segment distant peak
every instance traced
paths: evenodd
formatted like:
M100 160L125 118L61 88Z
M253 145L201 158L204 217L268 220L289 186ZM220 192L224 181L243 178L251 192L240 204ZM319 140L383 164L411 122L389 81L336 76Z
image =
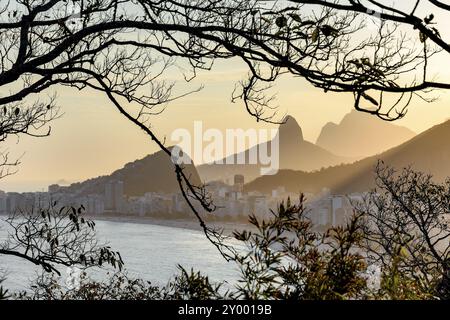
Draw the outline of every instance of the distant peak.
M281 140L282 139L296 139L303 140L303 135L302 130L300 126L294 117L287 115L283 120L284 123L280 125L279 130Z

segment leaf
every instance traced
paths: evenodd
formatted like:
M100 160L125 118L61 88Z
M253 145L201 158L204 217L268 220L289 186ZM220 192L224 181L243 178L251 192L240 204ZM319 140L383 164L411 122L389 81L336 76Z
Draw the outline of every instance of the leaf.
M425 34L421 32L420 31L419 38L421 43L423 43L427 40L428 36Z
M370 59L368 58L362 58L361 61L362 64L369 66L371 66Z
M301 22L302 27L303 26L310 25L315 25L316 23L312 20L306 20L308 21Z
M287 24L287 18L284 16L280 16L276 18L275 23L279 28L282 28L286 26Z
M321 26L320 29L324 35L328 37L329 36L335 36L335 37L339 35L339 31L336 29L328 25L323 25L325 26Z
M311 36L311 40L314 42L316 42L318 40L319 34L319 28L316 28L313 32Z
M430 15L424 18L424 22L427 24L430 24L434 18L434 14L430 14Z
M399 253L401 257L406 257L408 256L408 252L406 248L405 248L403 245L400 249Z
M377 100L376 100L372 97L363 92L362 91L361 96L373 104L377 106L379 106L379 104Z
M301 23L302 21L299 15L294 13L290 13L289 15L292 19L293 20L297 22Z
M349 60L348 63L350 63L354 65L359 68L361 68L363 66L361 62L360 63L359 59L351 59L353 60Z

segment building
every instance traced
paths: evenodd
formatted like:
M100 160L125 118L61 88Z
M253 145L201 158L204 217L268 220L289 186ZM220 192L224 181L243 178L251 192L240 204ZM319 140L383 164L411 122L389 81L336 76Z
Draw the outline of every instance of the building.
M95 194L91 194L86 197L85 201L85 205L86 211L88 214L97 215L104 213L105 209L105 206L103 196Z
M339 195L328 195L321 197L317 197L313 200L306 203L307 210L313 224L320 226L336 226L343 225L346 221L353 213L353 207L352 203L357 199L361 199L361 195L354 195L349 196Z
M119 213L124 210L124 187L122 181L109 181L105 186L105 191L104 210L107 212L112 212Z

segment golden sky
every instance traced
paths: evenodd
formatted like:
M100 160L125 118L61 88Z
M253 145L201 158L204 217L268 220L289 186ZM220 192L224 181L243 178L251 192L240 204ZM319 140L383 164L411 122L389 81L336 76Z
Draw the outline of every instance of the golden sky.
M127 163L159 150L156 145L143 133L119 114L104 96L98 93L87 91L81 92L65 88L57 88L58 103L62 108L64 115L52 123L51 137L41 138L22 137L9 139L3 146L3 151L8 150L12 158L21 156L21 163L16 174L0 180L0 189L7 191L27 191L46 190L48 185L62 179L73 182L110 173ZM192 85L206 85L202 91L170 104L162 114L151 119L152 127L159 137L170 136L171 132L178 128L192 129L194 120L202 120L205 128L269 128L274 127L263 123L258 123L246 112L242 102L231 104L230 99L235 83L245 75L246 71L241 63L234 61L226 61L216 64L212 71L201 73ZM339 122L352 108L353 99L351 94L342 94L328 93L315 89L300 78L285 77L276 84L275 90L278 94L279 114L289 114L296 118L302 128L305 139L315 143L323 125L330 121ZM410 106L407 116L396 123L407 127L418 133L450 118L450 92L436 92L439 98L436 102L428 104L416 99ZM448 55L438 58L434 72L441 78L450 78ZM448 18L443 24L443 28L449 28Z

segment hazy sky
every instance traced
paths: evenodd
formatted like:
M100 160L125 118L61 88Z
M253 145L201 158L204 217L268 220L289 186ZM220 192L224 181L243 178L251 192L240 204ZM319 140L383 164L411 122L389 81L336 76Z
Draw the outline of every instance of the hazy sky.
M155 144L142 132L119 114L106 98L97 93L86 91L81 92L65 88L57 88L58 103L62 108L64 115L52 123L52 135L42 139L26 137L12 138L3 145L2 150L8 150L12 158L21 156L21 163L16 174L0 180L0 189L7 191L32 191L46 189L48 185L62 179L72 182L110 173L127 163L159 150ZM233 104L229 101L235 82L241 79L246 71L241 63L234 61L226 61L217 64L211 72L201 73L192 85L204 84L205 88L200 92L184 98L169 105L163 113L151 120L152 127L159 137L169 136L174 129L181 128L192 129L194 120L202 120L206 128L211 127L220 129L233 128L268 128L272 126L262 123L258 123L248 114L240 101ZM306 140L315 142L323 125L330 121L339 122L352 108L353 98L351 94L324 93L320 90L315 89L300 78L286 78L279 81L276 86L280 114L289 114L295 117L301 126ZM450 92L438 92L439 101L428 104L416 99L411 105L405 118L397 122L419 133L450 118ZM438 69L440 78L450 78L447 59L442 58ZM442 27L449 27L448 20Z

